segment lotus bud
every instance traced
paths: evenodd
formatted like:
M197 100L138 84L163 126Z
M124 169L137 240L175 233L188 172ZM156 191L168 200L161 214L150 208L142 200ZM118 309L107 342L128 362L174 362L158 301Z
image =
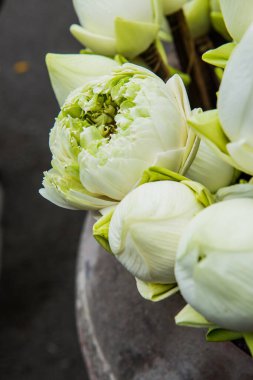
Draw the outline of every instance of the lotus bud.
M178 248L175 271L177 281L181 292L186 301L209 321L225 329L243 332L253 331L253 278L252 274L253 258L253 243L252 232L253 210L253 199L233 199L218 203L207 208L196 216L189 224L184 232Z
M201 183L206 187L214 194L218 189L227 186L235 181L237 172L232 166L228 164L216 155L210 147L203 141L201 141L197 154L192 164L185 175L187 177L197 182Z
M135 189L124 198L117 207L111 218L109 229L109 244L112 252L122 265L137 278L145 282L157 284L173 284L176 282L174 273L175 257L179 241L182 234L188 224L205 206L197 199L196 194L187 184L173 181L160 181L158 182L146 183Z
M197 38L207 34L210 28L210 19L209 0L189 0L185 4L183 8L191 33L191 34L193 38Z
M132 58L145 51L156 38L162 21L162 7L159 0L140 0L136 1L114 0L72 0L81 25L72 25L70 31L78 41L96 53L106 55L114 55L118 53L130 58Z
M185 165L191 155L194 144L195 138L186 121L191 111L185 89L180 78L176 75L166 84L150 71L131 64L126 64L117 68L109 75L87 84L71 93L65 102L50 134L50 148L53 155L52 165L53 169L49 174L45 173L44 190L40 191L44 197L57 204L62 203L62 196L71 207L83 209L100 209L101 204L105 207L110 207L120 200L137 185L141 178L144 170L153 165L159 165L177 172L183 172ZM69 199L69 191L74 192L76 199L74 203ZM64 192L62 187L59 183L64 183Z

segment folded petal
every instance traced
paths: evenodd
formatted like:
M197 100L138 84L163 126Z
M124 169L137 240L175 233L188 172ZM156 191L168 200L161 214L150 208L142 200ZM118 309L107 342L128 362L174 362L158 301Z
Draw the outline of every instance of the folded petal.
M114 37L109 37L102 34L98 34L91 32L84 28L78 25L75 24L70 27L70 31L75 38L82 44L86 47L91 49L93 51L98 54L104 55L111 56L115 55L117 53L116 48L116 41Z
M52 86L60 106L63 104L70 92L79 87L84 85L91 80L97 79L100 76L110 73L115 66L119 65L113 60L102 56L87 54L47 54L46 58L46 62Z

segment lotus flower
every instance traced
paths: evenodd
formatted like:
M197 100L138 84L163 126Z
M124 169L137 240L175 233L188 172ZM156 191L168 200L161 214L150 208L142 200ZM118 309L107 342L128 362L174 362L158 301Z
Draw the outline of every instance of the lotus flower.
M245 198L228 200L218 203L207 208L196 216L194 220L190 222L182 237L177 253L175 273L180 290L186 301L209 321L225 329L243 332L253 331L253 278L252 274L253 256L252 224L253 218L253 200Z
M114 0L72 0L81 25L72 25L70 30L77 40L96 53L111 56L117 53L121 54L129 58L132 58L145 51L156 38L162 21L162 7L159 0L140 0L136 1Z
M188 127L186 120L191 111L185 89L180 78L174 75L166 84L150 71L131 64L126 64L117 68L109 75L90 82L71 93L65 102L51 132L50 139L50 146L53 156L52 165L53 169L45 173L44 187L41 191L42 195L54 203L67 208L90 209L100 209L111 206L123 199L125 195L138 185L144 170L153 165L161 166L181 173L185 171L194 148L195 136Z
M109 230L109 242L111 250L118 260L136 277L146 282L165 284L171 284L175 283L174 268L176 252L179 240L189 221L205 207L196 199L194 192L184 184L171 181L162 181L142 185L127 195L124 199L117 207L111 219Z

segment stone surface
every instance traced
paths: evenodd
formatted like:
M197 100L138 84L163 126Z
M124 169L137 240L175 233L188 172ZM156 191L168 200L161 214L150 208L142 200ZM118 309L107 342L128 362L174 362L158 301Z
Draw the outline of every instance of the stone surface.
M2 239L3 241L2 232L2 222L3 206L3 189L1 183L0 184L0 277L1 275L1 271L2 255L2 242L3 244Z
M251 380L253 376L253 360L231 343L206 343L204 330L176 326L173 318L185 303L179 294L159 303L151 303L141 298L137 291L134 280L130 274L126 272L114 258L99 247L91 235L93 220L89 217L86 224L80 245L77 284L77 315L80 337L91 380Z
M80 46L69 33L69 25L77 21L71 0L6 0L0 10L0 177L0 181L4 189L3 242L0 283L0 380L83 380L87 378L79 345L75 321L75 296L74 289L77 246L84 217L84 212L73 212L56 207L39 196L38 190L41 186L43 171L49 168L51 157L48 145L49 131L59 110L58 106L51 88L45 64L45 56L46 52L68 53L78 52Z

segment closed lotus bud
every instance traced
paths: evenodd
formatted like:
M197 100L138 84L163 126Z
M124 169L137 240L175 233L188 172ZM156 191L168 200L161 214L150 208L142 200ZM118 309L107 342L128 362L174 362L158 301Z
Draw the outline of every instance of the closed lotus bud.
M160 4L160 0L140 0L136 1L114 0L72 0L81 25L72 25L70 30L76 39L96 53L106 55L114 55L118 53L128 57L132 58L145 51L156 38L162 21L162 8Z
M160 181L158 182L146 183L135 189L124 198L117 207L110 222L109 231L109 243L112 252L122 265L136 277L141 280L149 283L162 284L173 284L176 282L174 273L175 257L179 241L183 232L189 223L205 206L198 200L194 191L185 184L172 181Z
M234 182L236 178L236 170L232 166L228 164L216 155L210 147L203 141L201 141L197 154L192 164L187 172L185 176L197 182L201 183L206 187L214 194L218 189L227 186Z
M253 331L253 278L252 274L253 260L253 239L252 234L253 212L253 199L232 199L212 205L203 211L189 224L182 237L177 253L175 273L180 290L186 301L209 321L214 323L223 328L242 332Z
M207 34L210 28L210 17L209 0L188 0L184 6L184 12L193 38L197 38Z
M185 89L180 78L176 75L166 84L150 71L131 64L126 64L116 69L109 75L88 83L70 94L63 106L50 135L50 148L53 155L52 165L53 169L45 173L44 188L40 191L44 197L57 204L64 203L65 207L85 209L99 209L113 205L120 200L137 185L142 176L143 171L153 165L158 165L177 172L182 172L192 150L195 138L187 124L187 116L191 112Z

